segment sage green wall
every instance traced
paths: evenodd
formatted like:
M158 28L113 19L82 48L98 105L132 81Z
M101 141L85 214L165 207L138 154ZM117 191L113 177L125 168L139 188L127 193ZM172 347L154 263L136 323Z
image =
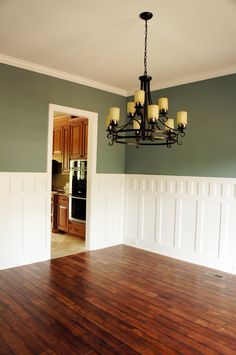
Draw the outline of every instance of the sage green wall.
M182 146L173 146L169 150L165 147L144 147L136 148L132 146L126 146L126 173L143 174L174 175L218 177L236 177L236 74L198 82L156 91L152 93L153 102L157 102L157 97L169 97L169 116L173 118L177 111L184 110L188 110L189 125Z
M67 81L21 69L3 64L0 64L0 172L45 172L47 167L47 146L48 124L48 109L50 103L71 107L89 111L98 112L98 136L97 159L97 172L102 173L123 173L125 162L125 151L123 146L119 146L109 147L105 131L105 117L108 110L109 106L118 106L122 108L122 114L124 114L126 99L121 96Z

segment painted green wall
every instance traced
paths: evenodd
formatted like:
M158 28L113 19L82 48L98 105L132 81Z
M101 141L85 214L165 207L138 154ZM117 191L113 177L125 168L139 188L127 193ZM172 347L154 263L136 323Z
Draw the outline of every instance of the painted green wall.
M123 146L116 145L112 148L108 146L105 130L105 119L109 106L118 106L125 110L125 105L126 99L121 96L67 81L21 69L3 64L0 64L0 172L46 172L47 165L48 108L50 103L76 108L89 111L98 112L98 136L97 159L97 172L102 173L123 173L125 162L125 150Z
M119 106L123 109L122 116L125 111L125 98L111 93L40 74L10 66L0 63L0 171L17 172L45 172L47 160L48 108L50 103L91 111L98 112L99 118L98 124L97 173L125 173L175 175L230 177L236 177L236 75L231 75L156 91L151 94L155 103L158 97L165 96L169 97L170 116L175 114L179 110L187 110L189 114L189 125L182 146L174 146L170 149L163 147L142 147L138 149L134 147L116 145L112 147L108 146L105 130L105 117L109 106Z
M182 146L173 146L169 150L165 147L141 147L138 149L131 146L126 146L126 173L197 176L222 177L236 177L236 74L198 82L156 91L152 93L153 102L157 102L157 98L167 96L169 99L169 117L175 117L177 111L184 110L188 110L189 125Z

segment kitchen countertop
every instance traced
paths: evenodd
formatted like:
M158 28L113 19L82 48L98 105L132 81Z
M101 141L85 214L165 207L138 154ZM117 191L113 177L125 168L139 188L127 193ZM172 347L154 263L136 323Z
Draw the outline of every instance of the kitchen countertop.
M59 195L68 196L71 194L67 193L66 193L62 191L52 191L50 192L54 195Z

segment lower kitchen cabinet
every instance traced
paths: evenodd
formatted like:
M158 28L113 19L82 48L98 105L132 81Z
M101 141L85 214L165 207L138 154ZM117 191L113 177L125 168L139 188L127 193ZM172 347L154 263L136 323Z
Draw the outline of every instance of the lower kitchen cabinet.
M68 215L69 209L69 200L67 196L58 195L57 214L57 229L66 232L68 232L69 218L69 213Z
M85 223L81 223L77 222L69 221L69 234L80 237L81 238L85 239L85 230L86 226Z
M52 194L51 218L52 226L52 232L65 232L70 235L84 239L85 239L86 228L86 224L69 220L69 200L68 196L64 195L56 194Z
M57 224L57 197L59 197L55 194L52 194L51 197L51 228L52 232L56 233L57 231L58 233Z

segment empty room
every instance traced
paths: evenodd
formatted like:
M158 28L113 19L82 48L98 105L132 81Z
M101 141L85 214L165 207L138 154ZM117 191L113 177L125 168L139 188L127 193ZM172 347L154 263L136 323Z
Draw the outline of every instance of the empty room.
M0 355L53 354L164 354L236 354L236 85L236 1L232 0L86 0L0 0Z

